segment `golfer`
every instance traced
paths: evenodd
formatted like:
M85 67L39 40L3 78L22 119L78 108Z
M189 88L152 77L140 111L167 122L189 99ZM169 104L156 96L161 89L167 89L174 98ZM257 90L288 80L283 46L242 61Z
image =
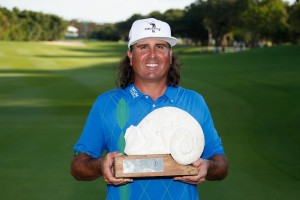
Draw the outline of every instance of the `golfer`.
M197 185L207 180L222 180L228 175L228 164L220 138L214 126L212 118L203 97L196 92L179 86L180 76L179 65L172 51L172 47L177 44L177 39L171 36L170 26L165 22L152 18L136 20L130 29L127 55L121 62L119 66L119 88L101 94L96 100L89 114L81 136L74 147L75 154L71 163L71 173L78 180L94 180L102 176L107 184L107 190L106 199L130 199L134 200L141 199L153 200L170 199L174 200L181 199L199 199ZM124 135L128 127L139 124L151 111L167 106L179 108L189 113L202 127L205 140L204 150L200 158L191 164L198 168L198 174L194 176L147 178L132 179L128 178L115 178L113 160L117 156L121 156L124 151Z

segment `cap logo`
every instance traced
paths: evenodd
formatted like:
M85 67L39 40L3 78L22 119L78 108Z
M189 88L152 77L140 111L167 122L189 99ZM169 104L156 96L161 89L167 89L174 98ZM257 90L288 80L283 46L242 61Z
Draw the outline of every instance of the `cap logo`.
M161 29L162 28L157 28L155 23L153 22L149 22L151 23L147 22L148 23L152 26L151 28L145 28L145 30L152 30L152 33L155 33L155 29L156 30L160 31Z

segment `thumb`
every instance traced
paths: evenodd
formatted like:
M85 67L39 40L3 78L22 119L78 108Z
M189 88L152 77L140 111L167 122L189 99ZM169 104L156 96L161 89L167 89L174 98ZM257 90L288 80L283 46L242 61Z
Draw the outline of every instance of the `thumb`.
M201 158L198 159L191 164L196 167L200 166L201 162Z

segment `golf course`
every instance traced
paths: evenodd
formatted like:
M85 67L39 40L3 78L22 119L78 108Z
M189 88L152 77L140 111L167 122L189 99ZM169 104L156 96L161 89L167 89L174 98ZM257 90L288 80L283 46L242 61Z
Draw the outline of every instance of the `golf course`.
M94 101L99 94L116 87L117 66L121 58L126 55L127 43L85 41L51 44L39 42L0 42L0 200L64 200L105 199L105 184L102 178L88 182L76 181L70 174L70 164L73 154L73 146L81 134L87 116ZM290 200L299 199L300 191L300 46L292 45L268 47L236 52L214 54L204 52L200 47L182 46L178 45L173 50L183 63L182 70L181 86L194 90L203 95L209 107L229 161L229 176L223 181L206 181L198 186L201 200Z

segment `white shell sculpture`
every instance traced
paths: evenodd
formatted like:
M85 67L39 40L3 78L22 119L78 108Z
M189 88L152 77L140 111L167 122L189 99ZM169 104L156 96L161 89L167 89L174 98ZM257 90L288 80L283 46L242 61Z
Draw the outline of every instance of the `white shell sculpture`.
M200 158L204 148L204 137L202 129L200 125L190 114L183 110L175 107L164 107L155 110L150 113L136 126L131 126L126 130L125 137L125 141L126 143L124 151L127 155L136 155L159 154L171 154L174 160L178 163L184 165L190 164Z

